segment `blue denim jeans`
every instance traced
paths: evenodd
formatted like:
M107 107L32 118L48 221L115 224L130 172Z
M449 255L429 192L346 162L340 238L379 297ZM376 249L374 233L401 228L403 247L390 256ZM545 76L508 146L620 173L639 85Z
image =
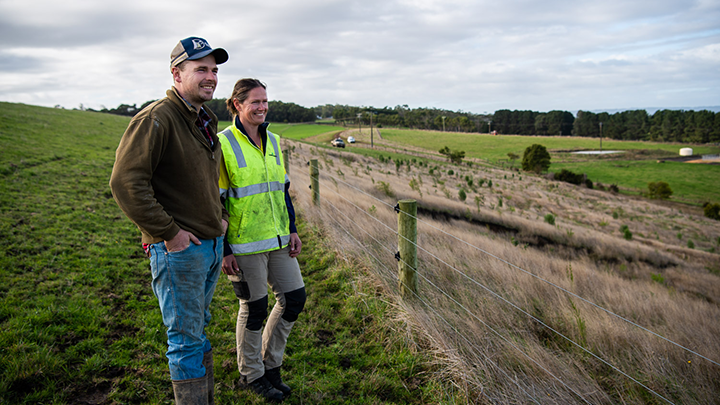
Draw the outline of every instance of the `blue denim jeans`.
M211 240L201 239L201 245L190 244L185 250L178 252L168 252L163 241L150 246L150 260L153 279L152 288L159 301L163 322L167 329L168 343L167 357L172 380L183 380L203 377L206 372L202 362L204 353L211 350L211 346L205 334L205 329L211 318L209 308L221 269L223 248L223 238L219 237Z

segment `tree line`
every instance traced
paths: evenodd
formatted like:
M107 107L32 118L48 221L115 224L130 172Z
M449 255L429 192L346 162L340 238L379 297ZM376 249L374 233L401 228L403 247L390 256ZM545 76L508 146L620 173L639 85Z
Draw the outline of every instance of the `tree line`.
M280 101L268 101L268 114L267 119L271 122L297 123L304 122L314 122L317 118L314 109L301 106L294 103L287 103ZM212 99L203 104L212 111L217 116L220 121L231 121L232 117L226 106L226 99ZM157 100L146 101L139 109L136 105L121 104L116 108L111 109L103 108L98 112L128 116L132 117L144 108Z
M476 114L460 111L454 111L432 108L420 108L412 109L405 105L399 105L392 108L386 106L382 108L327 104L315 107L315 114L325 119L331 117L338 121L350 124L370 125L370 123L379 127L394 127L429 130L442 130L454 132L488 132L489 125L492 115Z
M690 143L720 143L720 113L704 110L659 110L651 115L645 110L632 110L615 113L578 111L576 116L567 111L554 110L546 112L501 109L492 114L480 114L431 108L410 108L406 105L379 108L327 104L310 108L280 101L269 101L268 121L293 123L304 122L313 122L318 118L334 118L336 122L348 125L374 125L378 127L391 127L458 132L493 133L515 135L602 137L611 139ZM221 120L228 121L232 118L226 108L224 99L214 99L205 103ZM141 107L123 104L113 109L103 109L99 112L132 116L155 100L144 103Z
M645 110L630 110L612 114L604 112L598 113L579 110L576 117L566 111L551 111L545 114L533 111L520 111L500 110L495 112L491 125L493 130L503 134L534 135L549 135L591 137L600 137L621 140L631 140L690 143L713 143L720 142L720 113L704 110L699 111L687 110L659 110L651 115Z
M704 110L699 111L687 110L659 110L651 115L645 110L630 110L611 114L606 112L596 113L580 110L575 117L571 112L555 110L546 112L501 109L491 115L424 108L411 109L406 105L389 108L362 107L328 104L315 107L315 113L320 117L332 117L339 121L349 124L369 125L371 120L377 126L401 127L414 129L441 130L456 132L467 132L494 133L512 135L566 136L597 137L602 136L609 139L691 143L720 143L720 113Z

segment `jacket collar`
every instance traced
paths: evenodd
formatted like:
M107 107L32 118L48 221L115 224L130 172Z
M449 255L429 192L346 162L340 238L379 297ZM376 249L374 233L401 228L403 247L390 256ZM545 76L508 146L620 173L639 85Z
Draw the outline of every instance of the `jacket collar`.
M258 132L263 143L262 148L263 152L265 150L267 141L267 129L269 125L269 122L263 122L258 128ZM259 145L255 145L251 138L248 135L237 114L234 119L234 124L237 129L246 137L251 144L259 148Z
M175 105L191 128L195 128L195 123L198 119L199 113L196 109L185 101L179 94L174 86L166 92L167 98ZM213 145L211 146L204 136L197 131L193 129L192 132L197 139L205 139L208 148L214 150L218 147L219 141L216 134L218 120L216 115L212 111L211 109L203 106L202 108L209 116L214 129L211 133L213 140Z
M182 111L183 115L189 123L193 123L197 120L199 112L191 105L184 100L177 91L177 89L173 86L171 89L167 90L166 94L168 98ZM210 108L200 107L209 115L213 122L217 122L217 118Z

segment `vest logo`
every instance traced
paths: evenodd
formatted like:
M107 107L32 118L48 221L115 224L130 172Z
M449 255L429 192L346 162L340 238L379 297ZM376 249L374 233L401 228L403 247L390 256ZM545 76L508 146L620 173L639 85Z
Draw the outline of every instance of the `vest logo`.
M202 40L198 39L193 39L192 42L193 42L194 50L200 50L208 46L206 42Z
M274 152L270 152L269 156L272 157L277 157L275 153Z

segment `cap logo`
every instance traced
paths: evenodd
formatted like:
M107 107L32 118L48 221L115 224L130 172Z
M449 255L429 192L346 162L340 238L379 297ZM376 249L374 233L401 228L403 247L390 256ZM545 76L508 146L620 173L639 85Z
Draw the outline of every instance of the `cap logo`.
M208 46L206 42L202 40L198 39L192 39L194 50L200 50Z

